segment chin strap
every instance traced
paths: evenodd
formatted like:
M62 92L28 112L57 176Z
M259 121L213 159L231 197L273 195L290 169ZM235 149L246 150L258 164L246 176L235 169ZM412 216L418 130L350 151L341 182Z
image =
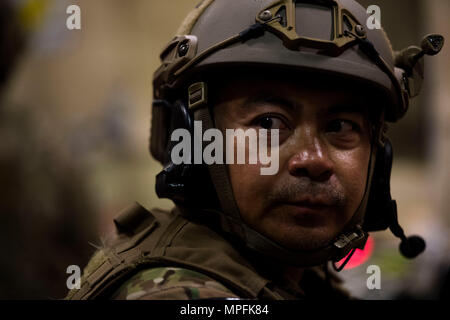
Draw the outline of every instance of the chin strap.
M363 249L369 235L358 226L351 232L342 234L330 244L324 247L313 250L290 250L281 246L248 226L243 225L246 232L247 240L246 245L251 249L268 258L273 259L280 263L287 264L298 267L308 267L317 266L329 261L337 262L343 258L356 248Z
M342 271L347 264L350 260L356 250L356 248L353 248L345 260L341 265L342 266L337 267L334 261L332 264L333 268L336 272L338 272Z

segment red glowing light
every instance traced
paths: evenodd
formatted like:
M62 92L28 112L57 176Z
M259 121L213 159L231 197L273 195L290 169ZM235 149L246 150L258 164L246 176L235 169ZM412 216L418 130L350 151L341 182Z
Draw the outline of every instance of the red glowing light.
M355 251L353 255L347 264L344 268L346 270L354 268L359 266L366 262L370 257L373 251L374 247L374 241L372 237L369 237L363 250L357 249ZM340 265L344 262L348 255L339 261L337 265L339 266Z

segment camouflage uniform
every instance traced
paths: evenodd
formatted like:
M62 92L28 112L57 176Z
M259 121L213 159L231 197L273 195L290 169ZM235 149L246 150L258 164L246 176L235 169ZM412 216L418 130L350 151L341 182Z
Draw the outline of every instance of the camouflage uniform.
M210 299L230 299L228 300L240 299L240 297L218 282L200 273L186 269L165 267L150 269L139 272L129 280L125 282L111 298L115 300L187 300ZM348 292L340 286L340 281L336 276L329 282L325 281L324 277L320 275L320 271L310 269L302 283L310 289L307 293L298 287L299 298L322 298L327 296L331 298L349 299L351 298Z
M123 300L150 300L171 299L176 300L187 299L192 300L214 298L239 298L234 293L218 282L198 272L186 269L178 268L162 267L160 268L149 269L139 272L129 280L123 284L117 292L112 297L112 299Z

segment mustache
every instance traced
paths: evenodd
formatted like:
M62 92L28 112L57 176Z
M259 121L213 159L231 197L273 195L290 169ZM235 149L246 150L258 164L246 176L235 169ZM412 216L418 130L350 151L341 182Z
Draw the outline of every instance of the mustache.
M269 195L267 199L270 203L278 203L276 202L288 203L307 202L325 204L323 205L341 207L345 206L347 202L347 198L342 188L337 185L333 185L330 181L322 182L312 181L310 178L302 177L293 182L287 182L282 185L275 187Z

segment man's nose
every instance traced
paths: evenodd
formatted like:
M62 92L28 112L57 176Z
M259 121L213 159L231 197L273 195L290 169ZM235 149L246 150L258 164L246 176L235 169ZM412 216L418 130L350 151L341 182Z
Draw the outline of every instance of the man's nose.
M293 149L294 153L289 160L288 165L288 170L291 175L296 176L306 176L317 181L325 181L329 179L333 171L333 163L330 158L326 146L312 130L305 129L298 134L295 145L293 145Z

